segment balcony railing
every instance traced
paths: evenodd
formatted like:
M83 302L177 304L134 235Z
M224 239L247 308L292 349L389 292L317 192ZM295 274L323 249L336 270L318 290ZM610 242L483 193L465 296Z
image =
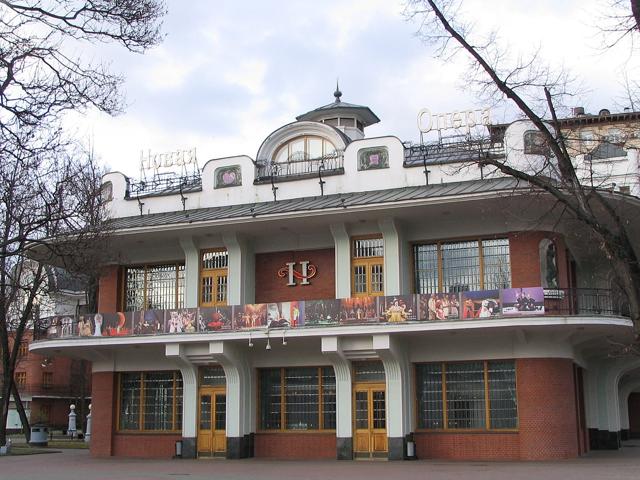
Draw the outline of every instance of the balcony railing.
M200 174L196 173L185 175L178 175L171 173L161 173L154 175L150 180L129 181L128 188L128 197L133 198L155 195L163 195L192 192L202 189L202 180Z
M155 310L83 315L77 318L69 316L43 318L36 322L34 333L35 340L86 338L90 337L212 333L226 331L247 331L255 329L333 327L363 324L373 325L378 324L424 323L448 321L480 321L490 319L512 320L519 317L566 316L629 316L629 309L623 298L609 290L597 289L564 289L544 290L540 287L451 293L418 294L378 297L299 301L204 308L190 308L170 310Z
M503 142L495 142L488 139L471 140L464 137L459 139L446 142L445 141L416 144L405 143L404 156L405 154L404 165L408 167L413 166L428 165L450 163L477 162L485 158L502 158L505 154Z
M312 176L325 175L332 175L344 173L344 156L342 151L337 151L336 153L319 157L295 160L291 160L284 162L273 163L266 160L258 160L256 163L256 174L255 183L265 183L271 181L293 180Z

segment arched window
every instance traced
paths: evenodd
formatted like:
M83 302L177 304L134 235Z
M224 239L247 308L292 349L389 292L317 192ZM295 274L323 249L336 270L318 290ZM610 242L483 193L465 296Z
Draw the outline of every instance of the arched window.
M274 163L280 163L293 162L309 160L335 155L336 153L336 148L330 141L318 136L301 136L288 141L277 150L274 156Z

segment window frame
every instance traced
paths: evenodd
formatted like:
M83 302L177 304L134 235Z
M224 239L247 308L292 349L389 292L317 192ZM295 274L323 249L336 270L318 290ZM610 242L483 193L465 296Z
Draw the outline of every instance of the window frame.
M27 383L27 372L25 371L21 371L19 372L15 372L14 377L14 381L16 386L18 387L25 386Z
M384 239L381 234L373 234L371 235L366 235L350 237L350 276L351 296L356 298L369 296L373 297L378 296L384 296L385 265L384 267L385 252ZM372 240L379 239L382 241L382 256L355 257L355 242L361 240ZM365 268L366 292L356 292L355 269L356 266ZM382 275L382 289L379 291L372 289L372 274L374 266L380 266Z
M45 388L49 388L53 386L54 382L54 377L53 372L48 372L44 371L46 372L42 372L42 387Z
M288 163L302 162L321 159L338 152L338 148L334 145L332 141L319 135L300 135L287 140L276 149L272 156L272 164L276 165L280 165ZM291 157L292 153L290 149L291 145L301 140L304 142L304 154L302 159L292 159ZM310 139L317 139L321 141L322 145L322 153L320 157L311 157L309 142ZM277 161L281 153L286 147L287 153L285 161ZM331 146L333 149L331 152Z
M182 414L178 415L177 388L178 378L181 374L179 371L169 370L160 370L158 371L128 371L118 372L117 378L116 425L116 433L129 434L133 433L136 434L154 435L173 434L182 432L182 423L184 420ZM172 422L173 429L161 430L152 430L144 428L144 416L145 398L144 394L145 388L145 375L150 373L154 374L165 373L173 373L172 402ZM139 374L140 388L140 392L138 400L138 429L127 429L121 428L122 389L122 376L125 374ZM184 382L183 380L182 391L182 405L184 402ZM180 417L180 424L177 429L176 426L178 416Z
M300 366L272 367L258 368L257 382L256 423L258 433L328 433L335 432L337 428L324 428L324 406L325 402L323 392L323 377L322 372L324 368L330 368L333 372L335 379L335 371L331 365L325 365L321 366ZM286 395L285 370L297 368L313 368L317 369L318 379L317 389L318 399L318 429L294 429L286 428ZM262 405L261 376L263 372L269 370L279 370L280 378L280 419L279 417L280 428L276 429L266 429L262 427L261 417L262 413ZM337 379L335 380L336 396L334 404L336 405L336 427L337 425Z
M483 242L491 240L506 240L509 251L509 288L511 288L513 275L511 253L511 237L507 234L502 235L498 235L475 237L465 237L449 239L445 239L421 241L414 241L410 243L411 250L412 254L411 271L413 282L413 294L441 293L460 293L463 291L474 291L473 289L465 290L458 292L445 292L443 289L443 277L442 244L449 244L475 241L478 245L478 262L479 290L486 290L484 274L485 267L484 260ZM437 288L435 292L419 292L418 283L418 275L419 271L416 264L416 248L420 246L427 246L429 245L436 245L437 277L438 275Z
M198 303L199 307L206 308L224 306L228 306L229 280L229 254L227 249L223 247L211 248L199 250L199 268ZM203 263L203 258L206 253L214 253L216 252L226 252L227 254L226 267L211 268L204 268ZM203 302L203 289L204 291L203 280L206 278L212 278L212 284L213 288L212 293L213 302ZM218 278L226 277L227 281L226 285L225 298L223 301L217 301L217 292Z
M518 364L517 359L508 359L474 360L464 360L433 362L418 362L413 364L414 408L414 418L417 432L428 433L515 433L519 432L520 422L520 411L518 403L519 382L518 381ZM446 382L446 366L454 364L477 363L482 361L483 365L484 399L485 409L485 428L448 428L448 422L447 393ZM514 377L516 408L516 427L508 428L495 428L491 427L491 412L488 371L490 362L513 362L514 368ZM441 371L442 411L442 428L433 428L419 427L420 405L419 399L420 393L417 382L418 378L418 368L422 365L440 365Z
M149 270L155 267L170 266L175 266L175 282L176 284L174 302L174 306L167 309L179 309L184 308L184 304L186 289L186 268L185 261L181 260L176 261L158 262L126 265L121 268L121 291L120 311L124 312L133 311L140 311L138 310L127 310L127 269L144 269L143 288L142 287L143 295L143 306L142 310L148 310L147 305L148 282L147 281ZM180 291L182 287L182 304L179 305ZM179 275L180 271L180 267L182 267L182 286Z

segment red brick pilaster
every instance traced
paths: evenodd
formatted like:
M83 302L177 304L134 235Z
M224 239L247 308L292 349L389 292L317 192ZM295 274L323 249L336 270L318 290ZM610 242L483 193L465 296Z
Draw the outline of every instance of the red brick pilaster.
M105 457L113 455L113 434L114 430L116 397L115 386L115 372L97 372L92 374L92 425L90 449L92 456L101 457Z

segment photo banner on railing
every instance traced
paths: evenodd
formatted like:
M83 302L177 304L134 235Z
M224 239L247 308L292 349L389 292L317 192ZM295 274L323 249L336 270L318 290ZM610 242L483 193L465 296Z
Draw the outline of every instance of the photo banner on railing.
M40 319L38 329L40 338L83 337L108 337L138 335L185 334L283 328L291 328L412 322L429 322L486 319L503 317L545 315L544 290L540 287L478 291L466 291L459 293L436 293L338 299L277 302L228 306L88 314L80 316L77 320L71 316L59 316Z

